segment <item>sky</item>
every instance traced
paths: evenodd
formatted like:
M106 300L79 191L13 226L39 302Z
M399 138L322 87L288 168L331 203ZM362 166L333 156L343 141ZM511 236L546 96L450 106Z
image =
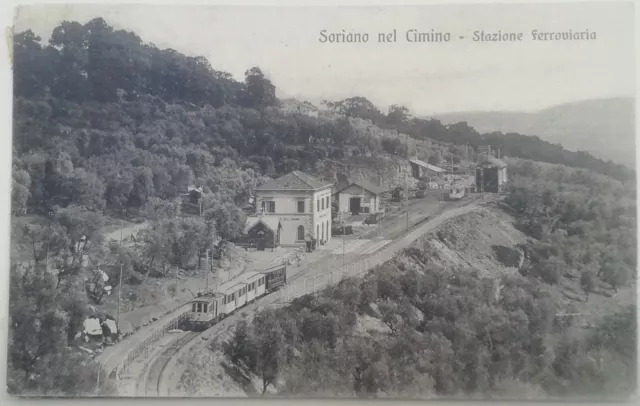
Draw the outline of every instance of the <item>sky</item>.
M215 70L229 71L237 80L243 80L245 70L257 65L276 86L279 97L293 97L318 103L321 99L338 100L354 96L365 96L384 111L391 104L406 105L416 116L461 111L534 111L558 104L586 99L635 96L634 16L633 5L622 3L566 3L560 4L465 5L370 7L234 7L119 5L49 5L23 6L17 13L14 27L17 32L30 29L46 40L54 27L64 20L84 22L100 16L117 29L133 31L146 42L194 56L206 56ZM596 33L598 39L590 41L531 41L531 30L560 32L589 30ZM369 43L319 43L321 30L369 33ZM404 40L406 31L412 29L427 32L433 30L452 33L452 40L447 43L408 43ZM471 42L472 33L482 30L489 32L522 32L524 41L517 43ZM396 29L398 43L378 43L378 32L390 32Z

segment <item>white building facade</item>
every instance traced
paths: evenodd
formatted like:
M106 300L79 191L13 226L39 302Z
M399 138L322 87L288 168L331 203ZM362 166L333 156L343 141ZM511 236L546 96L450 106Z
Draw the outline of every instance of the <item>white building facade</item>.
M331 241L331 191L332 183L321 181L305 173L298 171L294 171L286 175L268 182L256 188L256 208L261 216L275 216L279 219L281 226L280 242L281 246L291 246L304 245L306 240L313 238L319 241L326 242Z

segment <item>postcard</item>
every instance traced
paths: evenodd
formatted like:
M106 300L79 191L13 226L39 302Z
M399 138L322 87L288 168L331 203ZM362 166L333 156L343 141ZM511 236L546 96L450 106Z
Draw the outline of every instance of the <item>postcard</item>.
M543 3L398 6L233 6L68 4L20 6L16 11L12 37L13 107L10 288L8 321L7 391L20 397L351 398L493 400L623 400L635 397L637 378L637 245L634 3Z

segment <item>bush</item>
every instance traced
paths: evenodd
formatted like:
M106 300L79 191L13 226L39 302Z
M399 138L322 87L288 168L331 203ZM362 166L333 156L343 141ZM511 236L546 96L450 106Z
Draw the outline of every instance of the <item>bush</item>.
M559 283L560 279L564 273L566 268L566 264L562 260L555 257L543 260L535 265L532 269L532 275L539 277L546 283L553 285Z

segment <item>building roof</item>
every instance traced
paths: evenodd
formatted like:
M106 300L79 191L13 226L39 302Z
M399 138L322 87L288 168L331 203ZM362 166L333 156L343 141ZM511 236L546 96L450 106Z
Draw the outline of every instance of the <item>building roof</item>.
M508 166L504 160L490 156L488 156L485 160L479 163L479 165L487 165L495 166L499 168L505 168Z
M378 186L372 183L365 180L359 180L353 182L342 188L338 190L333 194L339 193L350 187L354 185L362 188L376 195L383 193L389 190L387 186L381 185L383 186Z
M263 224L273 232L277 232L278 228L281 227L279 217L271 215L264 215L266 216L254 217L248 217L246 222L244 232L246 233L254 227L259 223Z
M409 162L425 168L431 170L435 172L444 172L445 170L441 168L434 165L429 164L423 161L416 159L410 159Z
M305 190L312 191L326 187L330 187L334 183L319 180L312 176L300 171L294 171L275 179L273 179L258 187L254 190L260 191L289 190Z

